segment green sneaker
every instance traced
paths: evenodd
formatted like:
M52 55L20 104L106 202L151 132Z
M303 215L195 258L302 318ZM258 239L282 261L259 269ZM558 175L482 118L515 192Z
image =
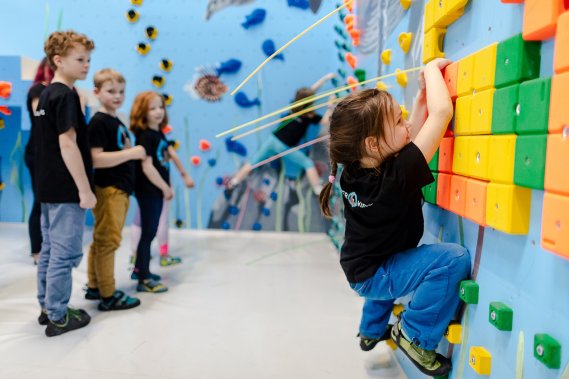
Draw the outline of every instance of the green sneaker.
M73 309L68 307L65 317L55 322L50 320L46 328L45 332L46 336L50 337L57 336L76 329L82 328L89 324L91 318L84 310L80 309Z
M164 267L176 265L180 264L182 262L181 258L168 255L165 255L160 257L160 266Z
M374 338L366 337L358 333L357 337L361 338L360 339L360 346L361 350L365 351L369 351L373 349L379 342L384 341L390 339L391 333L391 329L393 325L389 324L388 324L385 331L383 335L378 338Z
M169 289L165 285L157 281L155 281L151 279L147 279L137 285L137 291L140 292L145 292L158 293L165 292Z
M401 329L401 322L398 320L393 326L391 330L391 338L396 344L419 370L426 375L431 376L443 376L449 373L452 368L452 364L449 359L439 354L434 350L426 350L421 348L412 342L405 338Z

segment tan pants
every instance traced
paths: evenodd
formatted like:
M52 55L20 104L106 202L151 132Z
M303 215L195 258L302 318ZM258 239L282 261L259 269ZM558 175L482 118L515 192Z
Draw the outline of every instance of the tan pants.
M88 260L88 288L99 288L101 297L108 297L112 296L115 290L114 268L115 262L115 252L120 246L122 235L122 231L125 221L129 205L129 197L127 193L115 187L112 186L108 187L96 187L95 192L97 200L96 208L92 209L95 221L93 236L93 241L91 245Z

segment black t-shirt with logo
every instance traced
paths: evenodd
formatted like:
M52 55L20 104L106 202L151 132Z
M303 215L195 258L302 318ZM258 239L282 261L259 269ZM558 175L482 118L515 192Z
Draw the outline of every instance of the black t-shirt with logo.
M62 157L59 140L59 136L74 128L76 135L76 142L83 160L84 168L92 189L94 190L91 155L88 140L88 132L86 122L82 111L78 94L66 85L58 82L50 84L40 95L38 107L35 113L37 130L35 144L36 160L36 181L37 197L41 203L80 203L78 189Z
M132 147L131 139L128 131L124 124L116 117L98 111L92 118L89 123L89 141L91 148L102 148L104 152L116 152ZM119 165L108 168L96 168L94 176L95 185L101 187L106 187L113 186L129 194L133 193L134 187L134 161L128 161Z
M289 120L282 123L273 133L276 137L289 147L297 146L304 136L308 128L312 124L318 124L321 122L322 116L316 114L312 116L302 116L294 118L292 121Z
M27 96L27 109L30 119L31 123L30 134L28 142L25 149L25 158L28 165L33 165L35 157L35 144L37 129L36 124L36 120L34 116L34 109L32 109L32 103L33 99L38 99L45 88L47 88L46 85L40 82L32 86L29 90Z
M397 155L387 159L380 167L380 171L358 167L345 168L340 180L344 205L344 216L346 220L345 240L341 249L340 262L349 282L354 283L362 282L372 277L380 266L393 254L417 247L423 233L422 196L421 188L434 180L424 156L416 145L410 142Z
M169 143L162 132L150 129L146 129L136 135L136 145L140 145L144 147L147 155L152 157L154 167L156 168L162 178L169 184L170 182L169 178L170 156L167 150ZM135 195L138 197L143 196L162 197L163 193L160 189L150 182L142 170L142 161L135 161Z

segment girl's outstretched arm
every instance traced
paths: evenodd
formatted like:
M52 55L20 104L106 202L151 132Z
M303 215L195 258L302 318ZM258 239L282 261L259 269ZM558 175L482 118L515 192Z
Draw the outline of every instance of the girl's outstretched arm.
M181 176L184 181L185 186L188 188L193 188L195 185L194 180L187 173L184 168L184 167L175 150L172 146L168 146L168 152L177 169Z

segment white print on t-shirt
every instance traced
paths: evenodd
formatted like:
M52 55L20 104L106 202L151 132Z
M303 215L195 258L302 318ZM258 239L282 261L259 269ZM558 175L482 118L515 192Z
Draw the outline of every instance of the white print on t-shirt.
M34 116L37 117L44 116L46 113L44 109L42 109L34 111Z
M359 201L358 200L357 194L354 192L349 193L349 195L346 191L342 191L343 195L348 201L352 208L357 207L362 208L366 208L370 207L374 204L373 203L369 204L365 204Z

